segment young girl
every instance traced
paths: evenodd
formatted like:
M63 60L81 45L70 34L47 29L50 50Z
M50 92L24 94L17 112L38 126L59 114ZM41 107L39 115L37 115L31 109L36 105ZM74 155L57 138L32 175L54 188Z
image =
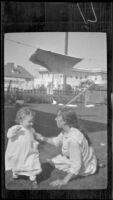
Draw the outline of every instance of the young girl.
M40 161L39 158L38 146L39 142L38 143L35 139L37 136L38 135L32 127L33 123L34 116L34 112L28 108L26 107L22 107L17 113L16 117L16 121L18 124L19 125L15 125L10 128L9 129L7 135L8 139L8 143L5 155L5 170L12 170L13 176L14 179L18 178L19 175L24 175L28 176L31 181L35 181L33 182L36 183L36 175L42 172ZM38 138L40 138L41 139L39 134Z
M97 160L92 147L90 143L86 138L84 134L80 131L80 129L75 112L75 111L69 108L64 108L60 110L59 110L56 118L57 126L62 129L61 133L56 137L52 138L49 138L43 137L43 141L45 141L56 146L62 145L62 155L58 155L54 158L51 160L47 160L51 162L55 165L56 169L57 168L66 172L67 172L67 174L64 178L63 180L57 180L51 183L53 185L51 186L56 186L60 187L63 185L68 183L68 182L71 178L79 175L86 176L90 175L95 173L97 168Z

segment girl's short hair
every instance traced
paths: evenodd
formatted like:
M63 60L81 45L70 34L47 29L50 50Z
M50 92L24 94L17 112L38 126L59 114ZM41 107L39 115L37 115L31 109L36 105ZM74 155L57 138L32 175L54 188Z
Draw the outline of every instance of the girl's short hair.
M19 110L16 115L16 121L15 119L16 123L20 123L22 120L23 122L23 120L25 117L30 115L31 116L34 118L35 116L35 112L29 108L28 107L24 107L20 109Z
M76 111L71 108L64 107L60 109L59 108L57 115L61 115L64 121L65 121L68 126L78 128L79 130L79 122L77 116L75 112Z

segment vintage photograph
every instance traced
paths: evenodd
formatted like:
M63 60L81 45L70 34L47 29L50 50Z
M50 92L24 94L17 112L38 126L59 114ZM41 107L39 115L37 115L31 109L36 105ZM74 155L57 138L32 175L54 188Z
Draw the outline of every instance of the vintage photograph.
M107 34L103 32L18 32L14 33L4 33L4 109L5 159L5 187L9 190L100 190L107 189L108 183L108 178L107 174L108 166L108 152L107 129L107 38Z

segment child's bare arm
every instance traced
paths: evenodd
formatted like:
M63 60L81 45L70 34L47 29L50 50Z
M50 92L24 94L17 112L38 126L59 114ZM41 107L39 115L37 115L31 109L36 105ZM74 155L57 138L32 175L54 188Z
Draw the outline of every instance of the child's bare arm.
M20 125L19 125L17 126L12 127L8 130L7 137L9 138L13 137L19 134L17 133L20 133L21 127Z
M49 143L54 145L53 140L52 138L45 137L43 136L39 133L35 132L35 136L37 140L41 140L40 141Z
M51 138L43 137L43 141L48 143L54 145L53 138Z
M39 133L35 132L35 138L38 140L43 141L43 136Z

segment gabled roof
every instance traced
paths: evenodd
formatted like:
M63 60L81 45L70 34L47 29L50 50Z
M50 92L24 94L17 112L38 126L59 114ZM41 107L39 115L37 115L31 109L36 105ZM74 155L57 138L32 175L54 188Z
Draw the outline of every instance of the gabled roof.
M19 66L15 67L14 63L8 63L5 65L4 72L4 76L7 77L19 78L28 79L33 79L34 78L24 67L17 65Z

